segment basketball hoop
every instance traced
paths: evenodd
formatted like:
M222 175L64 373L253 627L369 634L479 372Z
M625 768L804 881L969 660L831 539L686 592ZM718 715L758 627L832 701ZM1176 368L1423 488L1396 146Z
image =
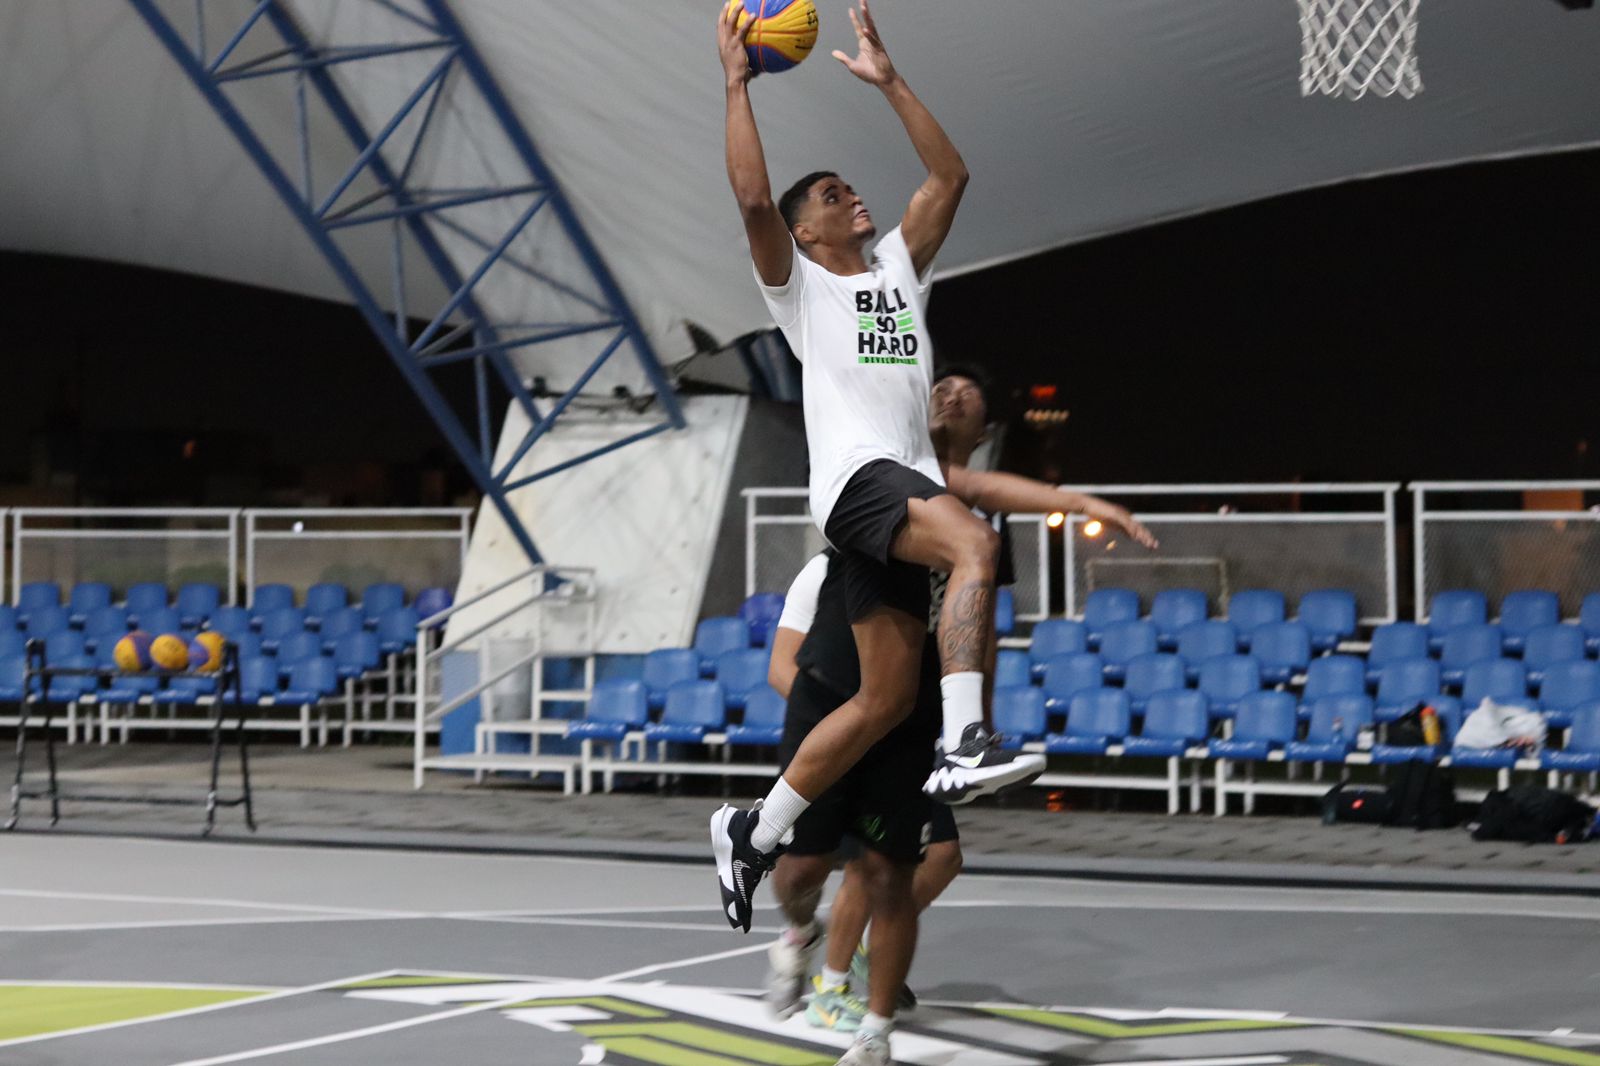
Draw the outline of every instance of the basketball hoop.
M1415 51L1419 0L1299 0L1303 46L1300 82L1303 97L1318 94L1358 99L1369 93L1385 97L1397 95L1410 99L1423 89Z

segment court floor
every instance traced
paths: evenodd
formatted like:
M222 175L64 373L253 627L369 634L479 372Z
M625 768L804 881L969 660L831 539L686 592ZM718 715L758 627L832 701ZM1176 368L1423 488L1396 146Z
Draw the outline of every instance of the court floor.
M197 1066L257 1060L301 1064L476 1064L712 1066L829 1066L849 1039L766 1017L758 995L777 912L765 908L748 938L729 930L719 915L710 865L79 837L43 833L0 835L0 1065ZM912 981L924 1002L895 1035L896 1062L932 1066L1039 1066L1074 1063L1258 1065L1600 1063L1600 899L1250 888L964 876L926 917Z

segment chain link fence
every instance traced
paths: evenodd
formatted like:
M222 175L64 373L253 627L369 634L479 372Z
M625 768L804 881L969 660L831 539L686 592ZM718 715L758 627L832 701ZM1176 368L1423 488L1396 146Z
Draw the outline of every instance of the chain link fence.
M221 509L110 509L24 508L11 511L11 598L14 603L24 583L52 581L65 590L81 582L104 582L112 587L114 598L123 598L130 586L147 582L163 583L173 590L190 582L216 584L228 603L238 581L236 544L240 512Z
M464 569L472 511L462 509L315 509L307 510L252 510L244 513L245 588L270 583L290 584L302 600L308 587L321 582L341 583L357 595L369 584L393 582L406 587L408 598L425 587L455 588Z

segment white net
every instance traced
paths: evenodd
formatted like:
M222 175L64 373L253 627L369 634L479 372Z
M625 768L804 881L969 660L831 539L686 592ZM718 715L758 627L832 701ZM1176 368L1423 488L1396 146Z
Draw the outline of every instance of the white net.
M1302 96L1318 94L1358 99L1370 93L1385 97L1397 94L1410 99L1423 89L1415 50L1420 0L1299 0L1303 47L1300 80Z

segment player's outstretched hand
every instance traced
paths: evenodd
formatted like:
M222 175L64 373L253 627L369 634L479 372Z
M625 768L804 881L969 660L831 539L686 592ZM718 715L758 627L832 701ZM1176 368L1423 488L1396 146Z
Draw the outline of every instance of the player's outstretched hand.
M754 75L746 48L747 39L755 23L755 18L746 18L743 27L739 23L746 13L742 4L730 4L721 13L718 20L718 50L728 83L748 82Z
M853 8L849 10L849 17L857 35L858 53L853 59L842 51L836 50L831 54L857 77L871 84L881 86L889 84L897 75L881 40L867 0L860 0L860 14Z
M1137 520L1130 512L1114 504L1104 503L1103 508L1095 508L1101 512L1090 516L1119 528L1138 543L1149 549L1159 548L1159 542L1147 527Z

